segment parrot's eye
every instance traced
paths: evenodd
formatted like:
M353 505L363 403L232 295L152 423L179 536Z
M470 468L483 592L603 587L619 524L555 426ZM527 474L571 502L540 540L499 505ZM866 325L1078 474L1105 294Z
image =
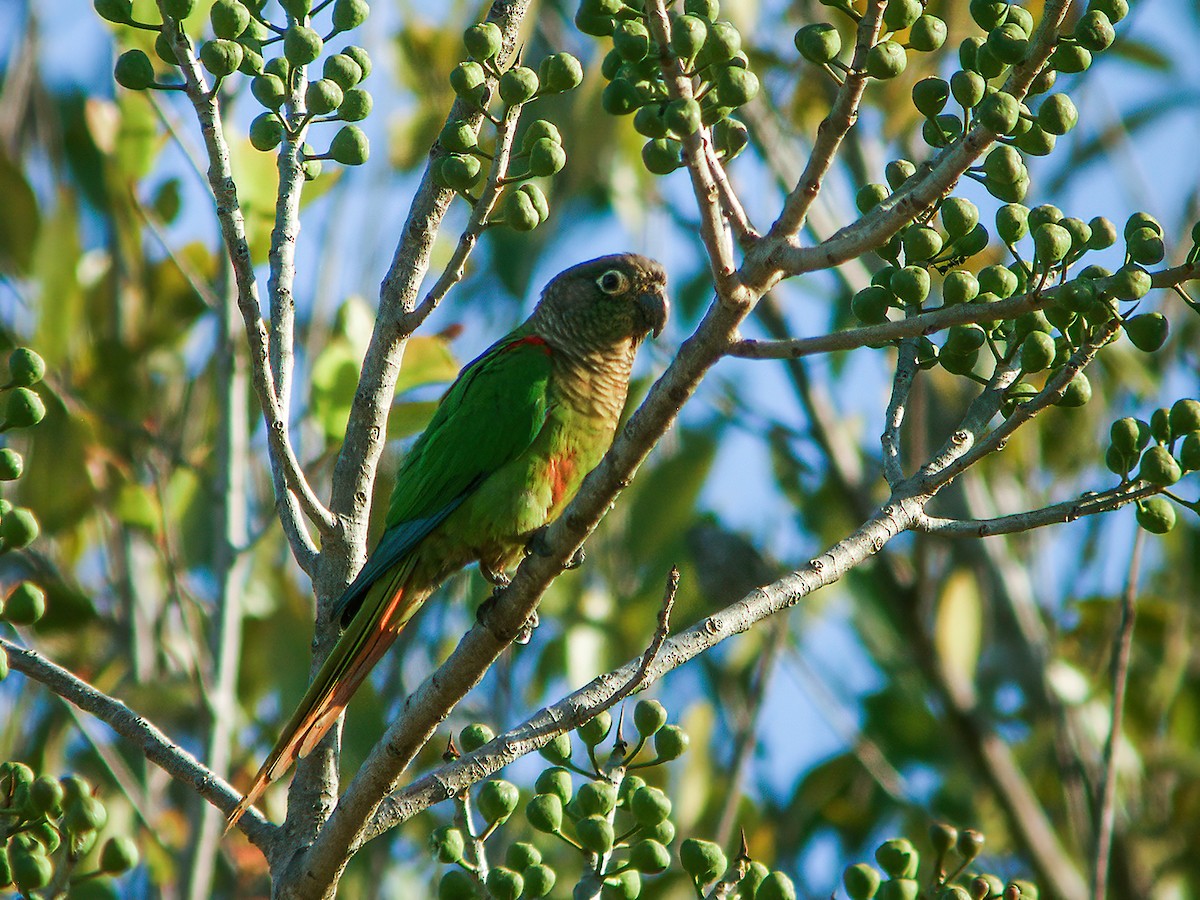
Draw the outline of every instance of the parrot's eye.
M607 271L597 279L596 283L600 290L606 294L613 295L622 293L627 289L628 283L627 277L618 270L614 269Z

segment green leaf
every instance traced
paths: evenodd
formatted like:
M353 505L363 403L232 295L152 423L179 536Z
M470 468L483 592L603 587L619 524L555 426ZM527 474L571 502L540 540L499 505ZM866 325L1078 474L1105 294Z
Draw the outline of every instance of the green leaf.
M962 686L973 684L979 659L982 634L982 600L976 578L966 569L957 569L944 579L935 614L933 640L944 669Z
M0 271L24 275L30 268L39 232L40 216L37 199L30 185L21 172L4 156L0 154L0 197L4 198L0 206Z
M396 386L395 393L401 395L414 388L425 385L450 382L458 375L459 364L450 349L447 339L439 335L417 336L410 339L406 348Z

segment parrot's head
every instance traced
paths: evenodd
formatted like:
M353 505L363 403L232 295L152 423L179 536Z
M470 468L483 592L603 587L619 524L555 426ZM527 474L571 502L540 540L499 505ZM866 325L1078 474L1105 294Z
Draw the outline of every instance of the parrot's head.
M669 303L666 292L666 272L658 262L637 254L626 253L602 257L576 265L562 272L547 285L534 316L559 333L569 333L573 340L589 346L631 344L635 347L649 333L656 337L662 332L668 319Z

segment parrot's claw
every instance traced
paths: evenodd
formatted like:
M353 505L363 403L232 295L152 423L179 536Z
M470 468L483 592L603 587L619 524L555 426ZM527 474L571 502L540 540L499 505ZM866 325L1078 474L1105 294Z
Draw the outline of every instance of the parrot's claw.
M480 560L479 567L479 571L488 583L492 584L496 589L495 594L509 586L511 579L503 570L494 570Z
M525 547L525 555L548 556L550 552L546 542L546 537L548 526L542 526L533 532ZM566 570L576 569L582 566L586 558L584 548L579 547L565 565Z
M540 621L537 611L534 610L514 639L516 643L524 645L529 643L532 637L534 629L538 626Z

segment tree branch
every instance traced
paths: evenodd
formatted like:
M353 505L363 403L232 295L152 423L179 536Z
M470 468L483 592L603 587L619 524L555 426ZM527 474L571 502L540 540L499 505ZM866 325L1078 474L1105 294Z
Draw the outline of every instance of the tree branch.
M117 700L105 694L39 654L0 637L0 649L6 653L11 668L42 684L56 694L109 725L117 733L139 748L146 758L225 813L235 808L241 796L225 781L215 775L148 721ZM276 839L278 828L265 820L256 810L250 810L239 823L239 827L253 844L267 854Z

